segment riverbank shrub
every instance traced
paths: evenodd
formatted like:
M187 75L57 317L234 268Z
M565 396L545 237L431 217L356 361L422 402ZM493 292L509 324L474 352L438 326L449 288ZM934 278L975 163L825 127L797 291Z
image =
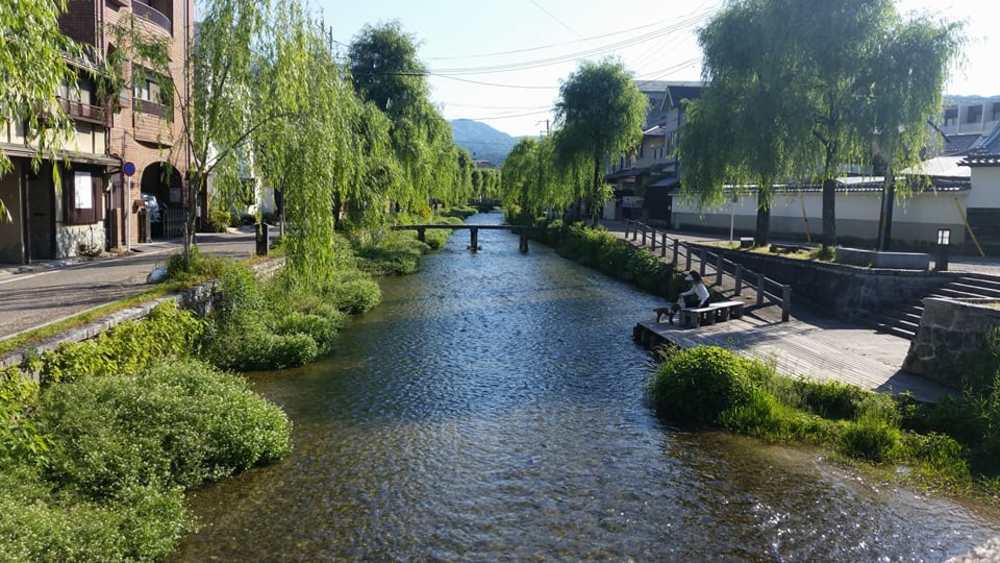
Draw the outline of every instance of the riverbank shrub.
M167 301L155 307L146 318L123 322L92 339L61 346L56 350L29 361L44 385L90 377L137 373L142 371L157 361L167 358L182 358L196 353L199 341L205 329L205 324L192 313L178 308L175 302Z
M805 443L828 447L848 458L875 464L898 463L910 465L926 483L966 489L972 481L977 451L984 452L983 445L960 433L952 434L946 430L955 423L934 422L933 413L955 413L955 404L948 400L936 405L917 405L912 400L895 398L844 384L791 379L778 375L772 365L712 346L671 351L651 378L650 397L659 414L675 422L717 425L731 431L767 440ZM977 472L981 483L992 477L987 473Z
M283 411L250 390L245 380L227 375L201 362L186 360L161 364L137 376L114 378L92 378L49 388L43 394L39 410L38 424L53 436L47 472L55 482L72 484L77 491L96 500L113 498L119 492L137 486L170 489L176 487L191 488L280 458L289 452L291 424Z
M440 212L440 216L460 219L464 220L473 215L479 213L479 209L475 207L467 205L460 205L451 207Z
M592 228L579 223L567 225L558 219L551 221L540 218L533 224L541 229L533 234L536 239L554 248L561 256L598 270L607 275L633 284L646 291L666 298L671 301L676 300L680 291L686 287L683 277L668 264L663 263L653 254L636 248L601 228Z

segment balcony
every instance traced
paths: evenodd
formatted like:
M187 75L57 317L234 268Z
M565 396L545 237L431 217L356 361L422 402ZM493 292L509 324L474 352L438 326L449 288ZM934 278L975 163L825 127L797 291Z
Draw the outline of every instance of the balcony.
M171 18L149 4L142 0L133 0L133 13L137 16L144 19L161 28L172 35L172 22Z
M99 106L84 103L63 98L58 98L58 102L62 110L74 120L86 122L104 126L108 126L106 108Z

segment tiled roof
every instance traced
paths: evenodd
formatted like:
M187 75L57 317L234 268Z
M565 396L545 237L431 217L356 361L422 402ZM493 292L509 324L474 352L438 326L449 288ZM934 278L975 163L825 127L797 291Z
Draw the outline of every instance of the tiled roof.
M944 155L961 155L967 152L983 135L977 134L957 135L949 135L946 139L944 149Z

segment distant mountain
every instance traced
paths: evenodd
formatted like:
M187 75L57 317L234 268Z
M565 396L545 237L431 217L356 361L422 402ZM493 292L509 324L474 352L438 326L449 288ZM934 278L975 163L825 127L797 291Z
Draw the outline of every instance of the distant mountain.
M466 119L457 119L450 122L452 127L454 140L456 144L464 148L474 155L475 160L486 160L498 165L502 163L513 148L517 141L512 137L484 123Z

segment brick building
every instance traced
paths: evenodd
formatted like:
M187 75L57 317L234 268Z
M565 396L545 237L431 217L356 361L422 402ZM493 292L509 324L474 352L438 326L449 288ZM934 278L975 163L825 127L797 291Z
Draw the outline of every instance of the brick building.
M191 157L184 142L180 116L172 118L181 96L190 91L183 68L193 41L194 0L69 0L67 12L60 17L60 27L66 35L89 49L91 61L70 61L78 73L78 88L63 87L57 99L75 123L76 135L65 146L59 163L46 162L36 173L29 163L36 150L19 120L0 121L0 148L14 162L14 171L0 178L0 198L6 203L15 221L0 225L0 262L25 263L35 260L71 257L83 252L126 248L140 240L139 212L144 201L159 203L160 228L153 228L153 235L175 236L183 211L185 179ZM110 27L129 14L136 16L133 21L148 33L168 40L172 74L176 82L173 97L161 95L155 81L132 80L134 61L126 70L126 79L132 86L119 93L113 104L98 100L92 63L116 49ZM52 166L59 166L61 186L54 186ZM128 178L123 172L125 163L135 164L135 174Z

